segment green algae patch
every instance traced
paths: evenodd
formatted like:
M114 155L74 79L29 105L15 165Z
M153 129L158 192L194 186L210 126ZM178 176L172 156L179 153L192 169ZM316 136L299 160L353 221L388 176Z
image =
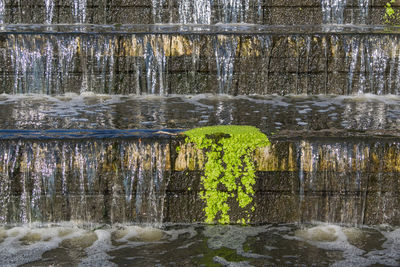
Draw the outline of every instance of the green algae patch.
M232 126L212 126L193 129L185 132L187 143L193 143L200 149L205 150L206 156L206 162L204 165L204 176L201 177L202 190L199 194L206 204L205 213L206 216L205 223L213 223L217 220L218 223L227 224L231 222L228 213L230 207L228 203L232 200L236 201L240 209L243 209L245 216L235 222L244 224L249 222L250 212L254 211L256 206L252 205L254 193L253 187L256 182L255 167L252 156L256 148L268 146L270 143L267 136L255 127L249 126Z
M396 2L396 0L391 0L385 4L385 13L383 18L384 22L385 23L391 25L399 25L400 23L400 12L397 7L396 10L393 6Z

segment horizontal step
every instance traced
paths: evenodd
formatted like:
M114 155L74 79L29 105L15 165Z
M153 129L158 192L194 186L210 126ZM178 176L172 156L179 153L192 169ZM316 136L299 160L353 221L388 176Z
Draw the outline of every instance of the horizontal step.
M302 0L298 1L278 0L269 1L251 0L244 1L238 0L220 0L216 1L204 0L193 1L189 0L135 0L113 1L100 0L94 1L87 0L71 1L60 1L52 0L44 2L27 4L22 2L5 0L0 0L4 7L0 11L3 23L78 23L111 24L120 23L125 24L152 23L189 23L212 24L220 22L225 22L235 23L239 22L265 24L271 25L292 24L348 23L361 23L380 24L384 23L385 6L388 1L382 0L377 1L351 0L332 1L326 0Z
M204 220L203 203L198 193L201 189L200 180L205 156L190 144L186 144L183 137L153 132L150 137L145 130L142 138L137 130L132 138L85 138L44 140L40 139L22 140L4 139L0 141L0 177L2 181L0 199L0 217L2 223L13 223L39 221L43 222L77 220L112 223L121 222L191 222ZM400 138L384 138L363 139L355 138L300 138L289 140L279 136L270 138L272 145L255 151L254 158L258 171L256 180L254 201L256 208L251 217L252 223L328 221L334 223L365 224L384 224L399 225L400 163ZM239 209L233 207L231 213L232 219L242 216Z
M332 94L347 95L364 93L385 94L399 94L400 72L399 61L400 47L398 28L320 26L316 27L226 26L189 27L173 25L165 26L124 26L119 29L94 26L69 26L44 27L30 26L9 26L0 31L0 63L3 67L0 71L0 87L2 93L40 93L57 95L69 92L79 93L88 92L111 94L185 94L214 93L235 95L252 94Z

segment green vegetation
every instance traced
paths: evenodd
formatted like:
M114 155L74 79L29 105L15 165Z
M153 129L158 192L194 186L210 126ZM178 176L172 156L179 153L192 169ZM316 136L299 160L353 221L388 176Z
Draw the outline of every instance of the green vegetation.
M266 146L270 144L268 137L256 128L251 126L211 126L190 130L185 132L187 142L195 143L199 149L205 149L207 160L204 167L204 175L201 179L203 189L200 193L202 199L206 201L206 206L204 210L206 215L205 223L214 223L217 216L219 216L218 222L222 224L226 224L230 223L228 199L233 199L237 201L239 207L247 214L247 218L243 218L236 222L244 224L248 222L250 216L249 211L254 211L254 205L251 204L253 200L255 180L255 167L252 158L253 153L256 148Z
M393 8L392 4L396 2L396 0L391 0L391 1L386 3L385 9L386 9L384 17L384 22L387 24L396 25L400 24L400 11Z

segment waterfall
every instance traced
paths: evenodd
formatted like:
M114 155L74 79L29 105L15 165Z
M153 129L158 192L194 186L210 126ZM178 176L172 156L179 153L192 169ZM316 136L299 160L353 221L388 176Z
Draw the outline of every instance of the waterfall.
M72 7L72 13L74 20L75 23L81 23L79 24L86 23L86 15L87 0L73 0Z
M343 24L344 22L344 9L346 6L346 0L321 0L322 11L323 17L323 23L326 24L335 24L335 23L339 24Z
M247 19L249 7L249 0L241 1L243 0L219 0L219 4L221 8L221 21L225 23L232 23L245 22Z
M163 17L162 17L164 9L163 5L164 5L165 0L151 0L152 2L152 10L153 22L156 23L162 23L163 21Z
M383 40L378 37L376 37L369 40L370 42L370 48L369 55L367 58L367 64L371 69L370 73L370 78L371 88L374 88L376 94L384 94L388 91L384 89L387 88L387 76L386 78L387 70L387 64L390 59L389 53L392 52L391 50L387 51L387 43L386 45L387 40ZM394 48L398 48L399 44L397 43Z
M296 36L292 34L278 36L268 33L242 37L230 34L206 35L191 33L187 35L173 34L129 34L121 36L116 35L70 34L65 35L49 34L7 34L6 45L0 52L0 59L5 66L0 75L5 77L1 93L28 93L61 94L68 92L80 93L87 92L114 94L151 94L164 95L178 92L185 93L204 93L245 94L249 93L288 94L343 94L347 95L371 93L380 95L389 94L398 94L400 82L400 44L398 36L388 35L360 35L336 34ZM211 83L198 83L200 78Z
M236 37L232 36L226 36L218 35L215 39L214 44L216 65L217 69L217 77L219 88L219 94L232 94L232 86L234 67L236 55L236 50L238 45L238 41Z
M31 43L32 38L26 38L23 36L17 36L14 38L7 39L10 49L12 47L13 49L10 54L11 60L15 75L14 82L14 88L13 93L46 93L44 83L44 79L43 74L46 68L46 57L43 57L42 50L48 43L39 38L35 39L33 43Z
M147 142L143 140L114 142L93 140L74 142L59 141L39 142L19 142L9 141L0 143L0 223L26 223L38 221L43 222L69 220L88 222L99 221L125 222L131 220L144 223L159 224L163 219L163 208L166 189L169 179L166 175L169 159L169 145L161 142ZM110 194L104 195L105 191Z
M52 0L45 0L46 16L45 23L48 24L52 24L53 15L54 7L54 1Z
M369 5L370 0L360 0L358 1L359 7L359 16L357 21L356 22L356 23L361 24L367 24L368 20L369 10Z
M167 75L166 68L166 52L164 48L168 42L168 37L151 35L147 36L143 39L143 43L144 51L143 55L145 66L145 70L147 89L146 93L153 94L158 94L162 95L168 92L167 88L166 75Z
M369 158L371 148L362 142L358 144L304 142L299 145L300 197L300 208L302 212L302 222L318 221L360 224L364 222L364 212L366 208L365 203L368 176L367 173L366 159ZM341 192L341 195L337 195L336 192Z
M179 23L184 24L194 23L195 24L211 24L211 8L212 0L200 0L196 1L188 0L179 0Z
M183 0L179 0L178 4L179 8L179 23L186 24L190 23L199 24L226 23L258 23L262 17L262 0L215 0L217 1L209 0L201 0L197 1ZM153 11L159 4L159 2L153 0ZM212 18L212 14L215 14L215 18L213 22ZM160 21L160 17L158 14L158 18Z
M0 0L0 24L3 24L4 22L5 9L5 5L4 0Z
M381 95L390 93L397 94L400 77L399 76L399 69L398 60L400 49L399 39L395 37L388 39L385 37L372 36L367 38L355 36L344 40L343 47L346 54L346 60L345 64L349 66L348 73L348 90L347 94L358 94L371 93Z
M101 74L100 93L105 93L112 94L114 86L115 72L115 65L114 67L115 60L116 42L114 38L105 38L104 43L99 43L95 41L90 41L85 45L89 46L90 42L91 43L99 46L95 49L95 53L94 57L97 64L97 68L98 68ZM94 76L93 69L92 71L92 76Z
M139 144L138 148L140 157L137 163L139 166L136 177L137 181L136 202L136 212L138 215L138 220L142 222L151 223L161 223L163 218L163 208L164 204L167 180L164 174L166 165L166 160L167 156L165 147L161 146ZM149 172L144 171L146 164L150 164L149 168ZM134 176L128 175L125 179L133 181L132 180ZM133 175L137 173L134 170Z

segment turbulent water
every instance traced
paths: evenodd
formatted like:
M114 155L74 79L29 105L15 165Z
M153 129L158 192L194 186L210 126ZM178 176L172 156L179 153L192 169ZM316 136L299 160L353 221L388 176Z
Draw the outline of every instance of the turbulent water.
M0 95L0 124L3 129L142 129L178 128L185 129L201 126L225 124L253 125L268 133L304 131L326 131L332 133L350 131L361 133L386 134L397 135L400 129L400 97L391 95L387 96L363 95L357 97L335 96L242 96L214 95L126 96L120 95L116 96L87 94L81 95L70 94L62 96L54 97L43 95Z
M326 224L316 225L268 225L254 227L190 225L168 225L160 229L123 225L112 227L104 225L79 227L71 223L27 227L14 227L0 228L0 264L10 266L72 265L89 266L97 265L102 266L132 265L139 266L197 266L201 265L236 266L295 265L366 266L374 265L395 266L400 265L400 233L399 229L387 227L374 227L356 228Z

